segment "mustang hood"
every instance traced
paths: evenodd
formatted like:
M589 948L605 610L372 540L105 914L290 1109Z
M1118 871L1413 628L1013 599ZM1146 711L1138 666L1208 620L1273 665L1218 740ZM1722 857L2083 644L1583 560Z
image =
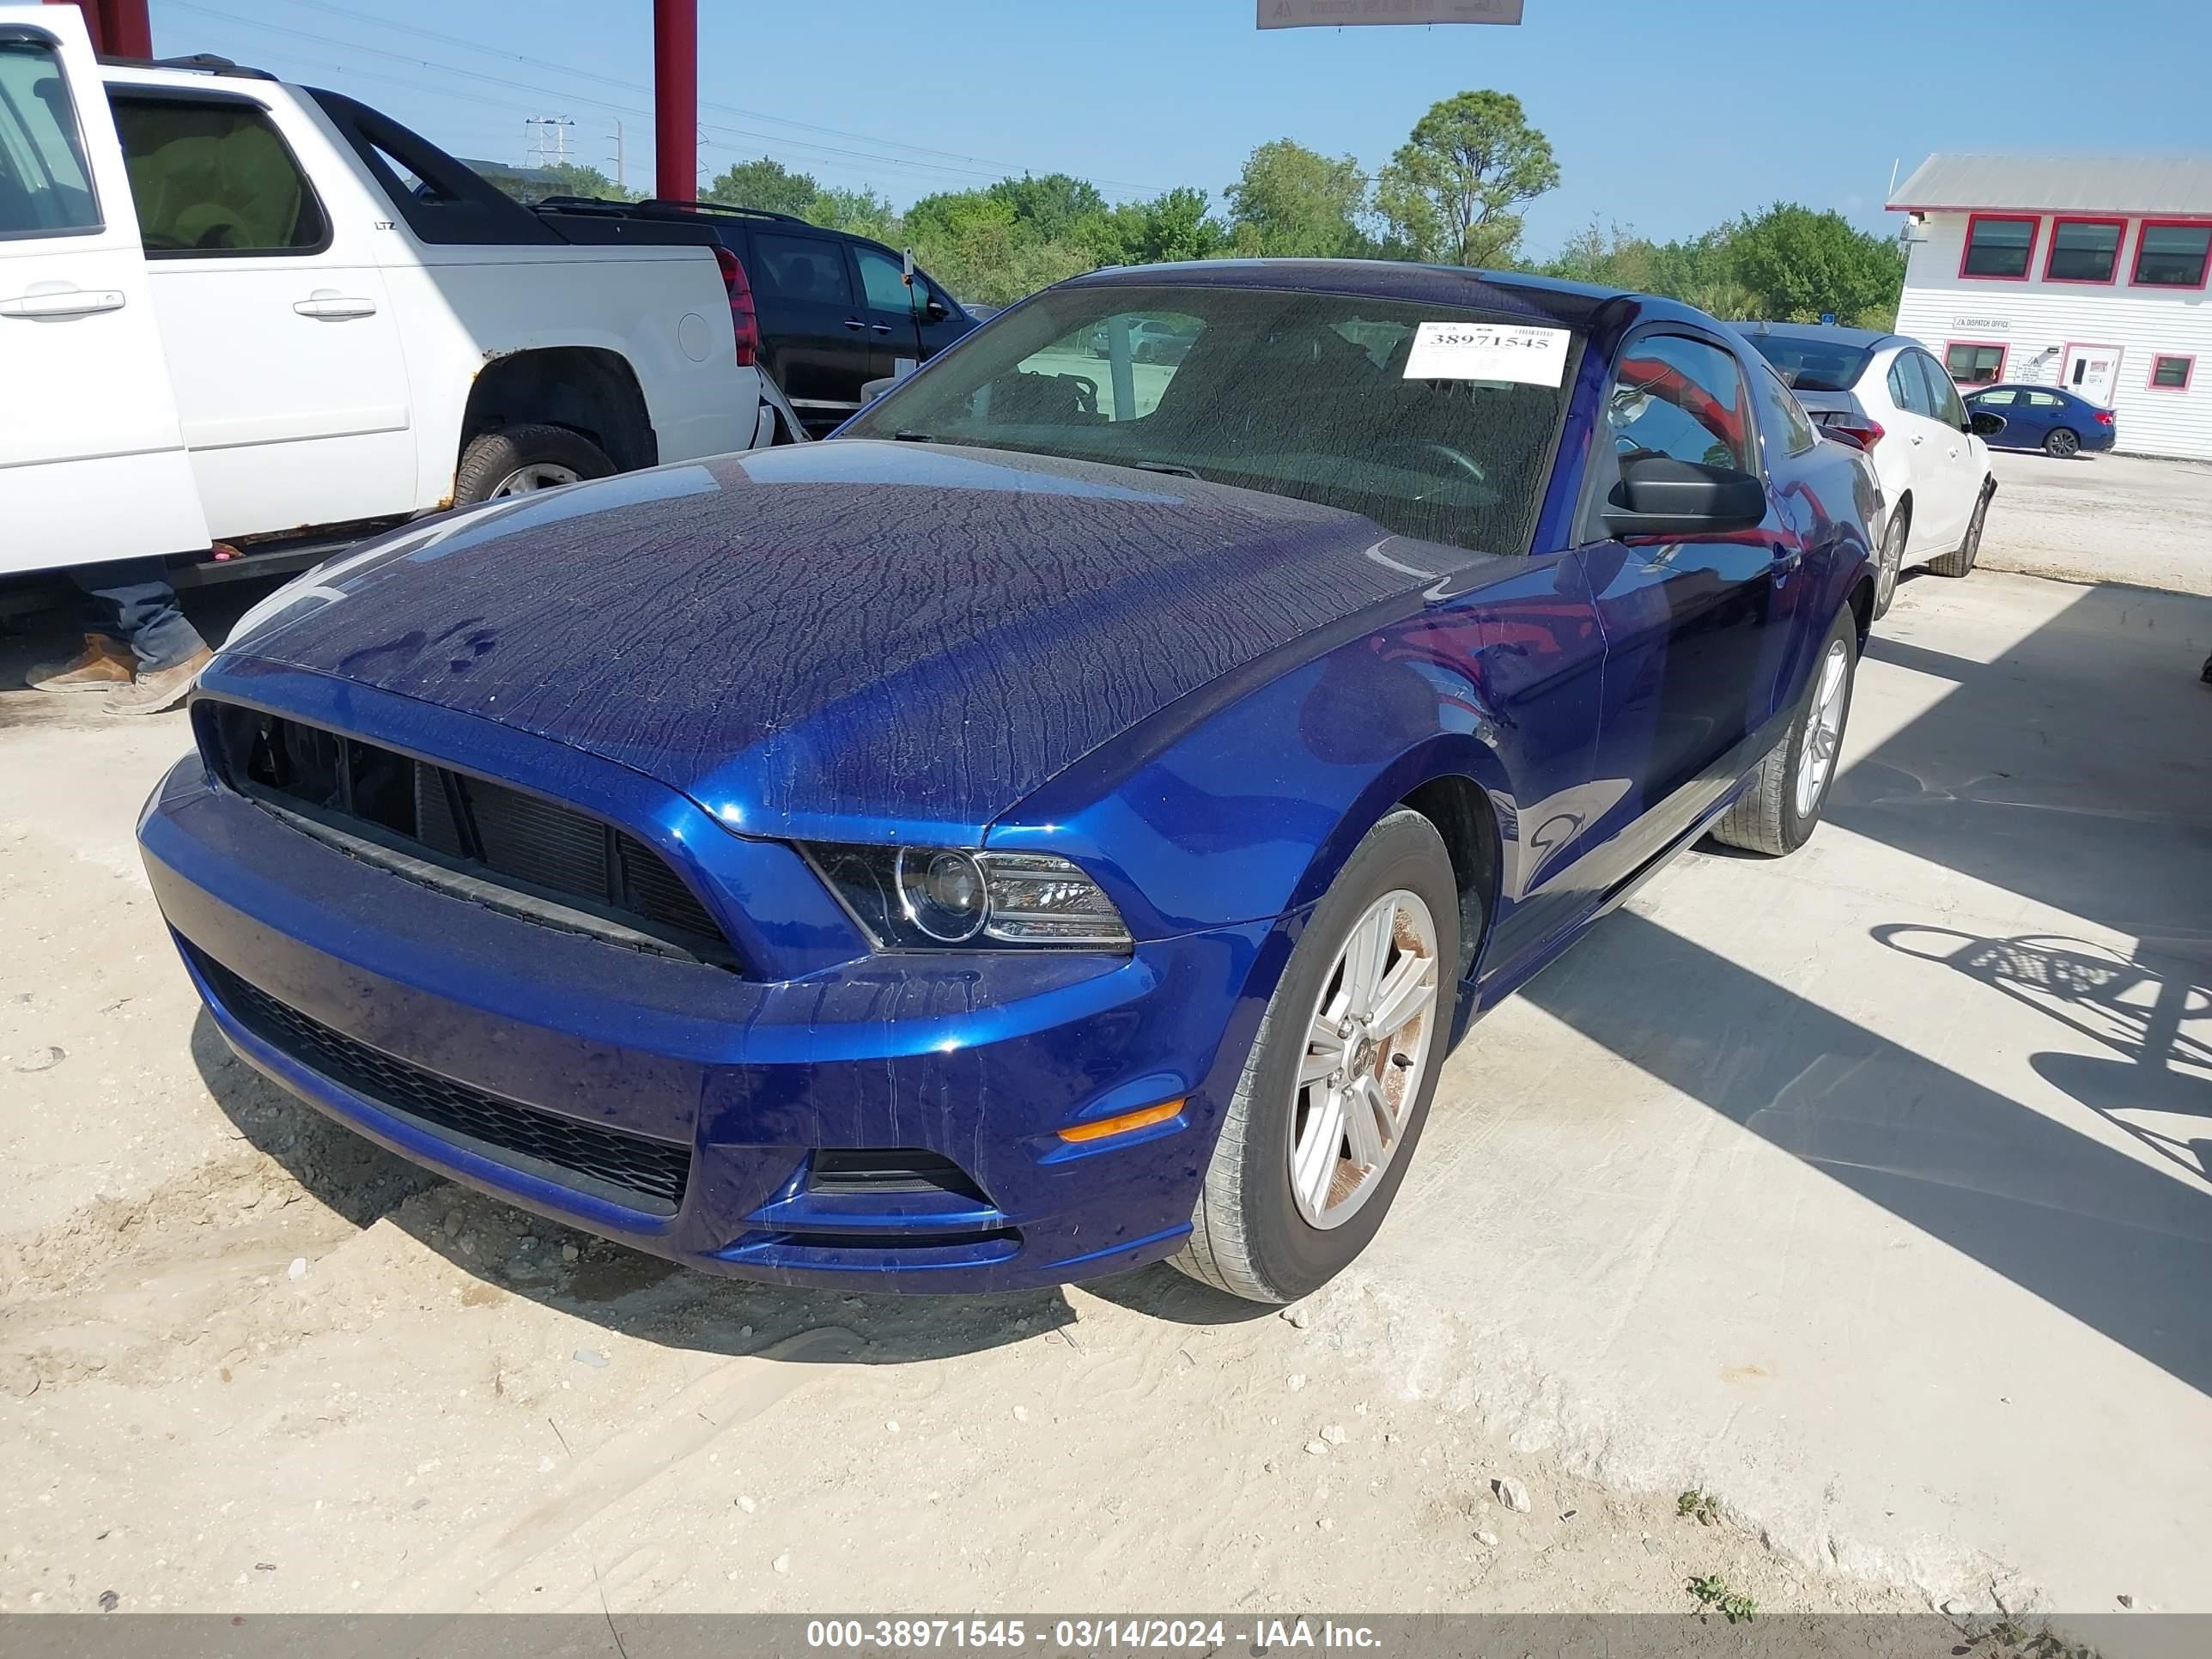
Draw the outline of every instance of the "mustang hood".
M1364 516L1185 478L988 451L840 440L660 469L496 505L410 532L315 572L245 623L227 649L349 679L552 738L653 776L747 832L854 836L916 822L976 830L1090 750L1209 682L1363 611L1412 596L1487 556L1389 538Z

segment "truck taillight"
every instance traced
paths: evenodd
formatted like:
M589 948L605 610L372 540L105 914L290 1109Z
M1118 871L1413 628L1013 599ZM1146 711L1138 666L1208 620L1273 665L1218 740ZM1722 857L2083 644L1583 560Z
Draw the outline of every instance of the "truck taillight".
M727 292L735 337L735 362L741 368L755 364L760 342L757 313L751 288L742 263L726 248L717 244L712 249Z

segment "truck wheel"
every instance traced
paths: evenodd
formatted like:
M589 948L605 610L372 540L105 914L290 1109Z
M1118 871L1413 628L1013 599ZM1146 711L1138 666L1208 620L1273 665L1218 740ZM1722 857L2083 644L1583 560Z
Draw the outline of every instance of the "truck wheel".
M1274 1304L1301 1298L1333 1278L1359 1254L1377 1230L1409 1166L1445 1054L1456 988L1461 902L1448 853L1433 823L1416 811L1393 811L1364 837L1308 921L1269 1002L1206 1172L1188 1243L1171 1262L1191 1277L1247 1300Z
M457 471L453 501L458 507L613 475L617 468L599 448L574 431L546 423L506 426L481 434L465 447Z
M1794 852L1808 839L1820 821L1833 780L1850 708L1855 674L1856 621L1848 605L1842 610L1823 644L1805 695L1787 732L1762 760L1745 789L1711 827L1712 838L1726 845L1777 856Z

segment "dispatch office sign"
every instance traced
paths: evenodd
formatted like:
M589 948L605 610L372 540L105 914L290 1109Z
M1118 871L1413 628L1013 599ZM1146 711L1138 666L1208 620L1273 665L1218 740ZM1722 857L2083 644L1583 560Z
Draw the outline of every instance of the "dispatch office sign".
M1486 24L1517 25L1522 21L1522 0L1258 0L1258 26L1261 29L1379 25Z

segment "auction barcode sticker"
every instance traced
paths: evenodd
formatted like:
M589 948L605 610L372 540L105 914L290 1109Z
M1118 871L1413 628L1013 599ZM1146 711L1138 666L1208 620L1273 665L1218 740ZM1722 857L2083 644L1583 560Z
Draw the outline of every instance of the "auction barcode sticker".
M1571 331L1544 326L1431 321L1419 323L1403 377L1413 380L1475 380L1557 386L1563 383Z

